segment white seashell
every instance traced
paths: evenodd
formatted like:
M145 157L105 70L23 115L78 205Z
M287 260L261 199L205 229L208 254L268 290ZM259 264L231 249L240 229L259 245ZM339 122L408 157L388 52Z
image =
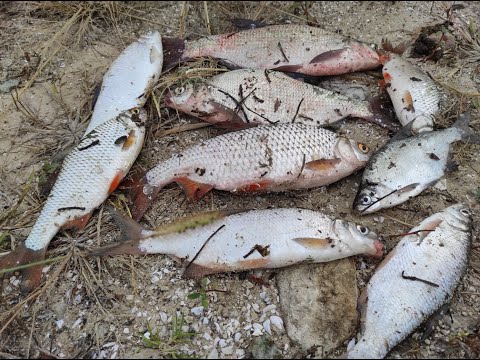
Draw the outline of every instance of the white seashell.
M284 330L284 326L283 321L279 316L273 315L270 318L270 322L273 327L273 331L274 330L277 332L282 333Z
M263 327L267 333L271 336L272 334L270 324L270 320L268 319L263 322Z
M191 309L191 313L197 316L199 316L203 314L204 308L203 306L197 306L199 307L195 307Z
M243 335L239 332L237 332L234 336L234 338L235 342L239 342L242 336Z
M355 345L356 343L355 338L352 338L349 342L347 346L347 352L351 350Z

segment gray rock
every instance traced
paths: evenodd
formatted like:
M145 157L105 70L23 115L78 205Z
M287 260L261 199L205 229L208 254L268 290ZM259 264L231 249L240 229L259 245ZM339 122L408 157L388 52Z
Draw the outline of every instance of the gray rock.
M11 89L15 88L19 83L19 80L17 79L13 79L5 81L4 82L0 84L0 92L7 93L9 93Z
M264 335L255 339L251 344L250 349L251 354L251 358L256 359L278 359L282 358L281 352L271 339L270 340L268 336Z
M289 269L285 269L277 274L277 283L281 308L286 327L287 334L291 340L297 342L305 352L315 347L320 347L324 352L328 352L336 348L355 333L358 317L356 307L358 292L356 281L356 271L354 261L349 258L322 264L315 264L303 265Z

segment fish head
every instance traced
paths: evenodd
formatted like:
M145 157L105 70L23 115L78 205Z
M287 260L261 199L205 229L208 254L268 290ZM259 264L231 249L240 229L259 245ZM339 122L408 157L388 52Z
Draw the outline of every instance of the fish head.
M202 114L208 114L210 110L209 107L209 101L211 97L209 94L209 89L207 85L203 83L197 83L189 82L184 84L181 84L166 94L164 101L167 106L189 114L196 117L201 117Z
M357 168L364 166L370 158L372 152L370 148L366 145L347 138L341 137L340 138L335 148L335 152L336 156Z
M368 184L364 187L358 192L353 205L354 209L362 213L371 213L379 210L383 208L392 206L390 197L388 198L390 193L391 195L395 191L381 184Z
M120 114L120 116L124 116L131 120L136 124L140 126L144 126L147 120L147 112L144 108L140 107L136 107L125 111L124 113Z
M470 209L466 205L462 204L457 204L444 209L444 218L446 222L450 225L463 231L470 231L471 226L472 216Z
M359 225L343 220L338 219L334 221L333 228L333 232L337 238L337 243L340 249L352 254L362 254L369 255L373 257L383 257L383 244L378 239L378 235L374 232L370 231L367 227Z

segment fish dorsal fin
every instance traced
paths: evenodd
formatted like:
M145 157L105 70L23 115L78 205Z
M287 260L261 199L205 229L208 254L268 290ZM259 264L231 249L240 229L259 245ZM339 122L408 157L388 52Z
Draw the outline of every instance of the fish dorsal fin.
M178 220L170 224L157 227L154 231L154 236L163 235L177 233L181 233L185 231L190 229L194 229L198 227L205 226L210 224L217 220L219 220L231 215L237 214L249 210L227 210L229 211L216 210L197 214Z
M333 239L327 238L314 238L305 237L301 238L297 238L291 239L306 248L313 249L317 249L326 248L330 246L333 243Z
M410 137L413 135L412 128L415 119L414 119L404 126L391 138L390 142L392 142L402 140Z

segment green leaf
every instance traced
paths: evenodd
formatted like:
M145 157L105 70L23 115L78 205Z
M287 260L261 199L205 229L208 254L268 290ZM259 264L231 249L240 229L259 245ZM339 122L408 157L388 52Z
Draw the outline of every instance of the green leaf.
M188 299L198 299L200 297L200 293L192 293L188 295Z

